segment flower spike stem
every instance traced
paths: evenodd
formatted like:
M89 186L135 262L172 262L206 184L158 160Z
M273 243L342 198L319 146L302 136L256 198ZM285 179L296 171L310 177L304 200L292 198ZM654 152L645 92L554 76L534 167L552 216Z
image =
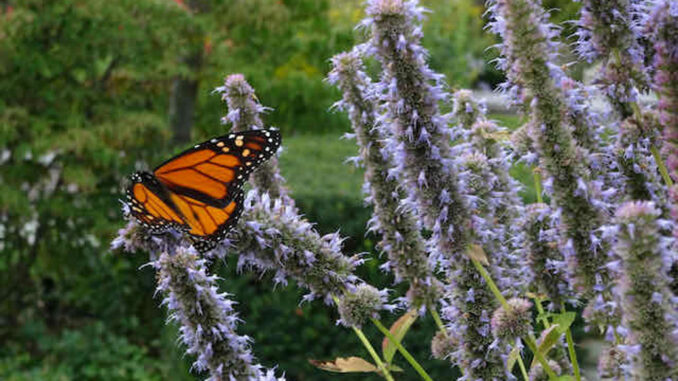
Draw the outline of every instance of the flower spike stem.
M670 176L665 165L657 148L653 145L650 149L654 159L657 165L661 175L664 181L669 187L673 187L673 181Z
M669 187L673 186L673 181L669 175L663 160L656 146L654 144L649 147L659 171L664 181ZM640 118L642 114L639 104L636 102L629 102L631 108L636 116ZM615 49L613 52L616 61L618 65L622 64L621 56L618 49Z
M491 277L487 271L478 260L471 258L471 260L478 271L484 279L491 290L504 309L510 310L511 308ZM542 366L551 380L556 381L557 377L543 356L537 349L535 338L531 335L523 338L537 360Z
M354 326L352 328L356 334L370 354L377 365L381 371L384 377L388 381L394 381L394 380L388 369L382 361L379 355L378 355L373 347L365 336L361 329Z
M529 377L527 373L526 368L523 361L521 356L518 356L517 361L519 365L520 370L523 377L524 381L529 381Z
M422 379L428 381L432 381L432 379L421 366L414 358L402 345L382 323L373 317L371 320L378 330L382 332L391 342L395 344L397 349L416 371L420 375Z
M428 306L427 309L428 309L436 324L438 328L443 334L446 338L448 336L447 331L439 315L434 306Z
M491 290L504 309L509 310L511 309L510 305L509 305L504 297L492 279L490 275L487 271L478 260L470 258L476 268L480 274L485 280Z
M539 315L544 316L545 312L542 305L542 299L536 296L535 301L535 305L539 314ZM544 317L543 319L536 319L538 320L542 320L542 324L543 324L545 329L549 329L550 328L550 324L548 318Z
M543 203L542 195L541 180L541 170L537 167L535 167L533 171L535 190L538 204L539 203Z
M377 366L381 371L384 377L388 381L395 381L390 373L390 372L381 359L381 358L376 352L374 348L369 341L360 328L352 326L352 328L375 362ZM333 295L332 294L332 298L335 304L339 307L339 300L337 296Z
M569 356L571 361L575 378L576 381L581 381L581 376L576 354L574 346L574 342L570 328L568 328L566 332L566 340L567 340ZM564 304L561 306L561 310L564 314L566 311Z

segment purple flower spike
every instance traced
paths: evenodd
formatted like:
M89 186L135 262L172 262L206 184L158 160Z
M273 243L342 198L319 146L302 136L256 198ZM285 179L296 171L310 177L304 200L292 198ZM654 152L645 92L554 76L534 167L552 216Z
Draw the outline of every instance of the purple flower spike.
M674 1L658 1L647 24L651 30L651 35L654 42L654 58L653 65L655 73L653 83L653 87L659 97L660 122L662 126L664 142L663 148L667 155L670 174L674 182L678 182L678 7ZM673 221L678 223L678 189L675 185L670 194L673 210ZM674 232L678 237L678 229Z
M222 122L232 124L232 131L236 132L264 128L260 115L268 109L258 103L254 90L241 74L233 74L226 77L225 85L214 90L222 94L222 98L228 105L229 112ZM294 205L294 200L289 196L289 192L284 184L285 180L280 173L277 157L273 156L270 160L260 166L252 175L251 181L254 186L269 193L272 198L281 198L287 203Z
M372 318L379 318L379 311L385 309L387 294L385 291L380 291L370 285L364 284L359 284L353 292L349 292L343 295L340 299L337 307L341 318L340 323L347 327L360 327Z
M563 248L568 255L572 283L581 296L591 296L596 289L605 289L610 282L604 268L607 257L607 244L596 237L596 231L604 221L603 203L596 199L597 191L593 184L585 160L575 145L570 127L567 123L567 104L562 90L557 87L556 80L562 79L562 74L553 75L554 60L557 56L557 45L553 42L554 28L547 21L546 14L537 3L530 0L496 0L489 7L493 18L490 28L504 38L502 53L506 59L508 79L526 108L532 112L531 133L540 158L541 164L552 183L554 201L562 210L562 221L568 238L565 242L573 249Z
M647 88L648 79L644 72L644 52L638 41L641 36L641 26L638 20L642 20L643 16L640 8L640 1L618 0L583 0L577 35L578 39L577 49L580 56L589 62L599 58L603 59L603 63L599 77L599 81L602 85L604 93L622 117L626 118L633 113L630 102L637 102L638 90Z
M531 324L532 318L531 309L532 303L525 299L519 298L512 298L507 301L509 308L500 307L495 310L491 320L492 334L499 340L511 344L522 337L525 337L532 332L532 328Z
M361 24L371 28L372 37L365 50L380 61L384 70L376 91L385 106L377 121L387 137L386 147L392 150L398 178L408 194L406 204L414 209L425 227L432 231L430 245L433 259L439 263L453 283L446 288L446 304L442 316L453 325L452 330L459 336L460 350L451 356L451 360L463 369L467 379L504 379L508 377L498 348L494 347L489 325L489 316L496 307L494 297L465 254L470 243L481 238L474 236L471 217L451 146L451 133L447 126L448 120L440 112L438 103L449 98L443 90L442 78L428 67L426 60L427 53L420 43L422 36L420 23L423 16L423 10L416 1L388 0L370 0L367 7L368 18ZM468 301L470 291L474 301Z
M378 121L389 137L388 147L394 148L394 160L400 174L400 179L408 192L409 200L422 218L425 226L433 229L438 253L447 258L462 257L469 242L468 232L469 214L460 191L455 169L451 160L449 136L445 121L438 110L438 101L446 99L437 77L426 64L426 52L419 44L421 36L414 22L422 17L422 9L417 6L416 2L395 0L376 0L368 2L367 11L369 18L366 23L372 26L373 37L367 51L377 56L385 70L381 83L377 84L382 100L386 102L386 114ZM396 46L402 35L407 41L407 49L397 49ZM450 195L444 204L439 196L443 191ZM440 218L443 210L455 211L444 218ZM428 139L419 139L422 134L426 134Z
M678 311L671 307L668 273L668 268L664 265L671 258L670 243L663 242L657 220L661 213L651 202L629 202L622 205L616 213L616 220L618 233L615 251L622 261L621 276L618 283L618 289L621 299L622 317L624 325L629 331L627 339L629 347L637 347L638 351L629 354L633 360L631 373L635 378L645 380L664 380L678 378L678 341L669 333L675 329L676 315Z
M241 336L236 333L236 325L239 320L233 307L235 303L227 298L227 294L219 293L217 287L217 277L206 274L206 261L199 258L196 252L182 247L173 254L164 253L152 264L158 272L158 292L165 297L162 303L170 310L170 319L180 323L180 337L188 348L187 353L198 357L193 366L198 372L209 371L209 380L263 381L261 380L281 381L285 378L276 378L272 372L253 362L254 358L251 352L250 339L246 336Z
M275 273L276 282L285 284L288 278L292 278L311 292L304 300L320 297L329 303L332 299L332 295L341 295L346 290L353 290L358 280L352 271L363 261L358 257L345 257L341 251L342 238L337 234L320 235L309 222L300 216L295 208L277 199L272 199L266 194L261 194L254 190L248 193L242 218L228 237L231 243L222 250L238 254L238 267L252 268L261 272L270 271Z
M524 233L525 249L528 263L534 278L533 284L537 292L547 295L552 304L557 308L572 296L565 278L567 270L563 256L558 249L559 238L557 228L557 223L553 216L553 212L546 204L536 203L528 206L521 227Z
M412 289L408 294L408 302L415 307L423 305L435 306L439 297L438 281L433 277L424 241L420 233L420 228L410 209L401 207L399 202L403 196L399 189L399 184L396 178L389 175L389 170L392 166L390 150L386 149L381 131L376 125L377 115L376 95L370 78L365 74L362 60L357 50L339 54L332 58L333 69L328 76L328 81L338 86L343 94L343 99L335 105L348 112L360 149L360 157L365 167L365 184L368 194L368 200L374 206L373 217L370 221L370 229L382 234L382 240L379 245L381 250L388 254L389 267L393 269L397 281L407 281Z

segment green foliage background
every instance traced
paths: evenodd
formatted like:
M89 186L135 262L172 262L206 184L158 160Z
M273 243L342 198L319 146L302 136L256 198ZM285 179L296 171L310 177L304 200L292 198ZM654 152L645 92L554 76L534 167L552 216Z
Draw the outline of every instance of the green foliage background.
M283 130L285 150L280 163L300 208L322 233L339 230L348 238L345 252L373 251L374 236L363 236L370 211L361 204L362 171L341 163L356 152L354 144L338 137L349 128L345 115L328 111L340 94L323 82L331 56L363 40L363 32L353 27L364 16L360 0L206 0L204 12L189 12L185 0L0 0L0 380L195 380L189 370L191 361L176 342L176 327L165 325L165 312L154 297L155 279L145 254L125 255L108 251L108 244L122 224L119 201L123 178L137 168L149 167L181 147L171 147L167 111L171 81L177 74L200 80L193 140L225 133L219 121L226 108L212 91L228 73L242 72L255 88L262 104L273 107L266 122ZM273 291L270 279L235 272L233 259L214 265L223 278L223 289L235 295L243 319L242 332L255 338L255 354L267 366L278 364L291 381L332 377L310 366L306 359L367 354L348 331L335 325L336 313L319 303L299 305L301 293L294 285ZM482 31L484 7L470 0L427 0L422 3L434 11L426 24L424 44L430 49L432 67L446 74L452 87L470 87L482 82L493 85L502 79L487 64L493 53L484 49L495 42ZM405 339L408 347L436 379L451 377L447 363L430 360L428 345L434 331L432 322L424 318ZM392 280L379 271L377 259L360 268L359 275L375 285L388 286ZM203 50L205 61L201 72L192 72L179 58L197 48ZM414 379L414 374L403 363L404 379ZM375 343L380 341L378 333L366 330ZM525 169L516 168L518 176L530 178ZM371 379L341 375L337 379Z

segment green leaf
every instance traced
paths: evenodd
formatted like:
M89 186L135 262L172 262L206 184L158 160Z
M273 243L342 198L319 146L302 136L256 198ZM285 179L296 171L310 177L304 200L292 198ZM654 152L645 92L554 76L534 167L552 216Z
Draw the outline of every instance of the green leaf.
M390 327L390 331L398 342L401 342L405 335L417 318L418 314L415 309L410 309L402 316ZM385 337L382 342L382 350L385 361L390 364L396 352L396 345Z
M563 333L560 328L559 324L555 324L542 332L541 338L537 346L537 352L541 354L543 358L546 358L548 353L553 346L558 342ZM537 360L537 356L535 356L531 365L531 368L535 366L538 362Z
M574 381L574 378L572 376L568 375L562 375L557 378L558 381Z
M403 372L403 369L400 367L394 364L385 364L387 367L389 371L394 372Z
M560 333L565 333L573 323L576 317L576 313L570 311L552 315L553 323L558 325Z
M515 364L520 356L520 349L518 346L514 346L514 347L509 354L507 361L507 369L510 373L515 365Z

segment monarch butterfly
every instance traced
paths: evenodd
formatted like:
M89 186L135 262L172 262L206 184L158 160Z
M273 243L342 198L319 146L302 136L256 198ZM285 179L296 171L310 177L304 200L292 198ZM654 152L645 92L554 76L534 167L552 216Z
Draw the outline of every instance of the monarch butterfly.
M152 172L136 172L131 177L131 182L126 191L127 204L132 216L153 233L161 233L173 228L188 233L198 251L204 253L215 247L225 236L236 223L242 212L243 196L242 186L251 172L268 159L276 152L281 142L280 133L276 130L253 130L229 134L211 139L184 151L156 167Z

